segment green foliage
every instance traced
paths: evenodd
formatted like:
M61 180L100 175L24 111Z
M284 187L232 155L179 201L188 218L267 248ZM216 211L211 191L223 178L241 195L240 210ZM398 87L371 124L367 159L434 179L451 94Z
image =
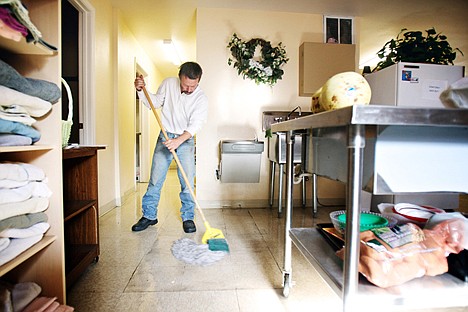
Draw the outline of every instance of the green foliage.
M398 62L405 62L453 65L453 61L455 60L457 51L463 55L462 51L457 48L453 50L448 42L446 36L436 32L435 28L427 29L425 37L421 31L409 31L405 28L400 31L395 39L388 41L377 54L380 59L382 59L372 71L380 70Z

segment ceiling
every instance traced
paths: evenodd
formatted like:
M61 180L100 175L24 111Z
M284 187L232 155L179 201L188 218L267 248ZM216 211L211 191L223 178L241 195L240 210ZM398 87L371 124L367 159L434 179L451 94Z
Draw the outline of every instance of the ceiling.
M172 39L178 48L182 61L196 59L196 8L222 8L302 13L338 16L361 16L360 39L360 50L363 58L362 51L378 51L386 41L396 36L401 29L397 25L407 28L408 20L415 20L434 21L434 12L439 12L438 19L449 19L451 10L464 10L468 13L468 0L447 0L443 1L435 0L396 0L392 1L384 0L294 0L287 1L281 0L138 0L138 6L134 1L122 0L110 0L114 7L119 9L127 25L143 48L149 54L153 61L164 76L177 74L177 67L168 61L162 51L162 40L167 39ZM466 32L466 25L460 25L460 32ZM427 29L435 25L423 25Z

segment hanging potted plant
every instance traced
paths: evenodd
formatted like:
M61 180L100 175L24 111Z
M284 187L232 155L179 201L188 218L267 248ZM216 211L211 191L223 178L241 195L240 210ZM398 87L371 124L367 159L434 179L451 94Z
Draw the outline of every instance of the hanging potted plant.
M395 39L392 39L385 43L383 47L378 51L377 55L381 60L372 71L375 72L399 62L423 63L451 65L454 65L453 61L455 60L457 51L463 55L462 51L457 48L453 49L450 45L445 35L436 32L435 28L427 29L425 37L421 31L409 31L405 28L400 31Z

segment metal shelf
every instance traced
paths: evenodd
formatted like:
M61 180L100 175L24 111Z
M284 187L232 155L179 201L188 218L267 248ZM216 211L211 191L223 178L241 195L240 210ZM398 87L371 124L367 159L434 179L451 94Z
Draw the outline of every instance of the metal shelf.
M460 306L468 306L468 300L466 296L466 284L447 274L436 277L423 277L404 284L397 288L392 288L396 293L371 285L366 281L367 285L362 283L358 270L360 237L359 232L361 201L361 192L363 184L363 168L364 150L368 136L367 130L375 130L375 126L398 126L402 131L395 137L407 140L417 140L406 135L412 126L430 129L432 134L441 134L447 144L459 144L464 147L468 144L466 135L468 127L468 110L458 109L449 109L417 108L376 105L356 105L333 111L329 111L271 125L272 132L286 132L286 193L285 246L283 276L284 295L288 296L292 282L291 251L292 243L296 244L306 257L318 270L333 289L342 295L344 311L353 311L358 307L361 311L363 302L370 302L370 307L385 304L395 305L395 309L419 308L426 307L430 308ZM312 230L291 229L293 170L294 131L306 129L325 129L330 129L343 137L347 155L341 162L335 161L337 165L346 166L345 181L347 185L346 197L346 223L350 225L346 229L346 242L345 259L340 266L336 255L332 252L326 252L321 247L324 243L318 233L311 233ZM459 127L463 139L454 143L446 130ZM462 179L450 186L465 190L467 183L466 179ZM317 157L313 145L308 157ZM462 154L456 164L464 167ZM309 168L315 177L318 173L316 167ZM403 289L409 291L412 295L404 295ZM424 154L418 158L430 157ZM447 166L455 165L443 163ZM434 181L439 178L434 176Z
M445 274L433 277L426 276L412 280L402 285L386 288L381 288L371 284L363 277L359 279L358 292L360 311L375 311L376 306L392 307L392 311L446 307L457 307L468 306L468 298L466 295L466 290L467 284L450 274ZM342 260L338 258L332 248L315 228L294 228L290 230L289 234L293 242L304 256L338 295L342 295L343 281L343 275Z

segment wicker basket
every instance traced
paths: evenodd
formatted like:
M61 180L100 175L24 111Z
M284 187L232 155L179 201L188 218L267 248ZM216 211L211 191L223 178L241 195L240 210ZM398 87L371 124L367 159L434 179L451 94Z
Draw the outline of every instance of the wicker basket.
M66 147L68 145L69 137L70 139L71 128L73 124L72 117L73 119L73 99L71 91L69 86L66 81L62 78L61 79L62 83L66 89L69 103L68 104L68 115L67 120L62 120L62 147Z

